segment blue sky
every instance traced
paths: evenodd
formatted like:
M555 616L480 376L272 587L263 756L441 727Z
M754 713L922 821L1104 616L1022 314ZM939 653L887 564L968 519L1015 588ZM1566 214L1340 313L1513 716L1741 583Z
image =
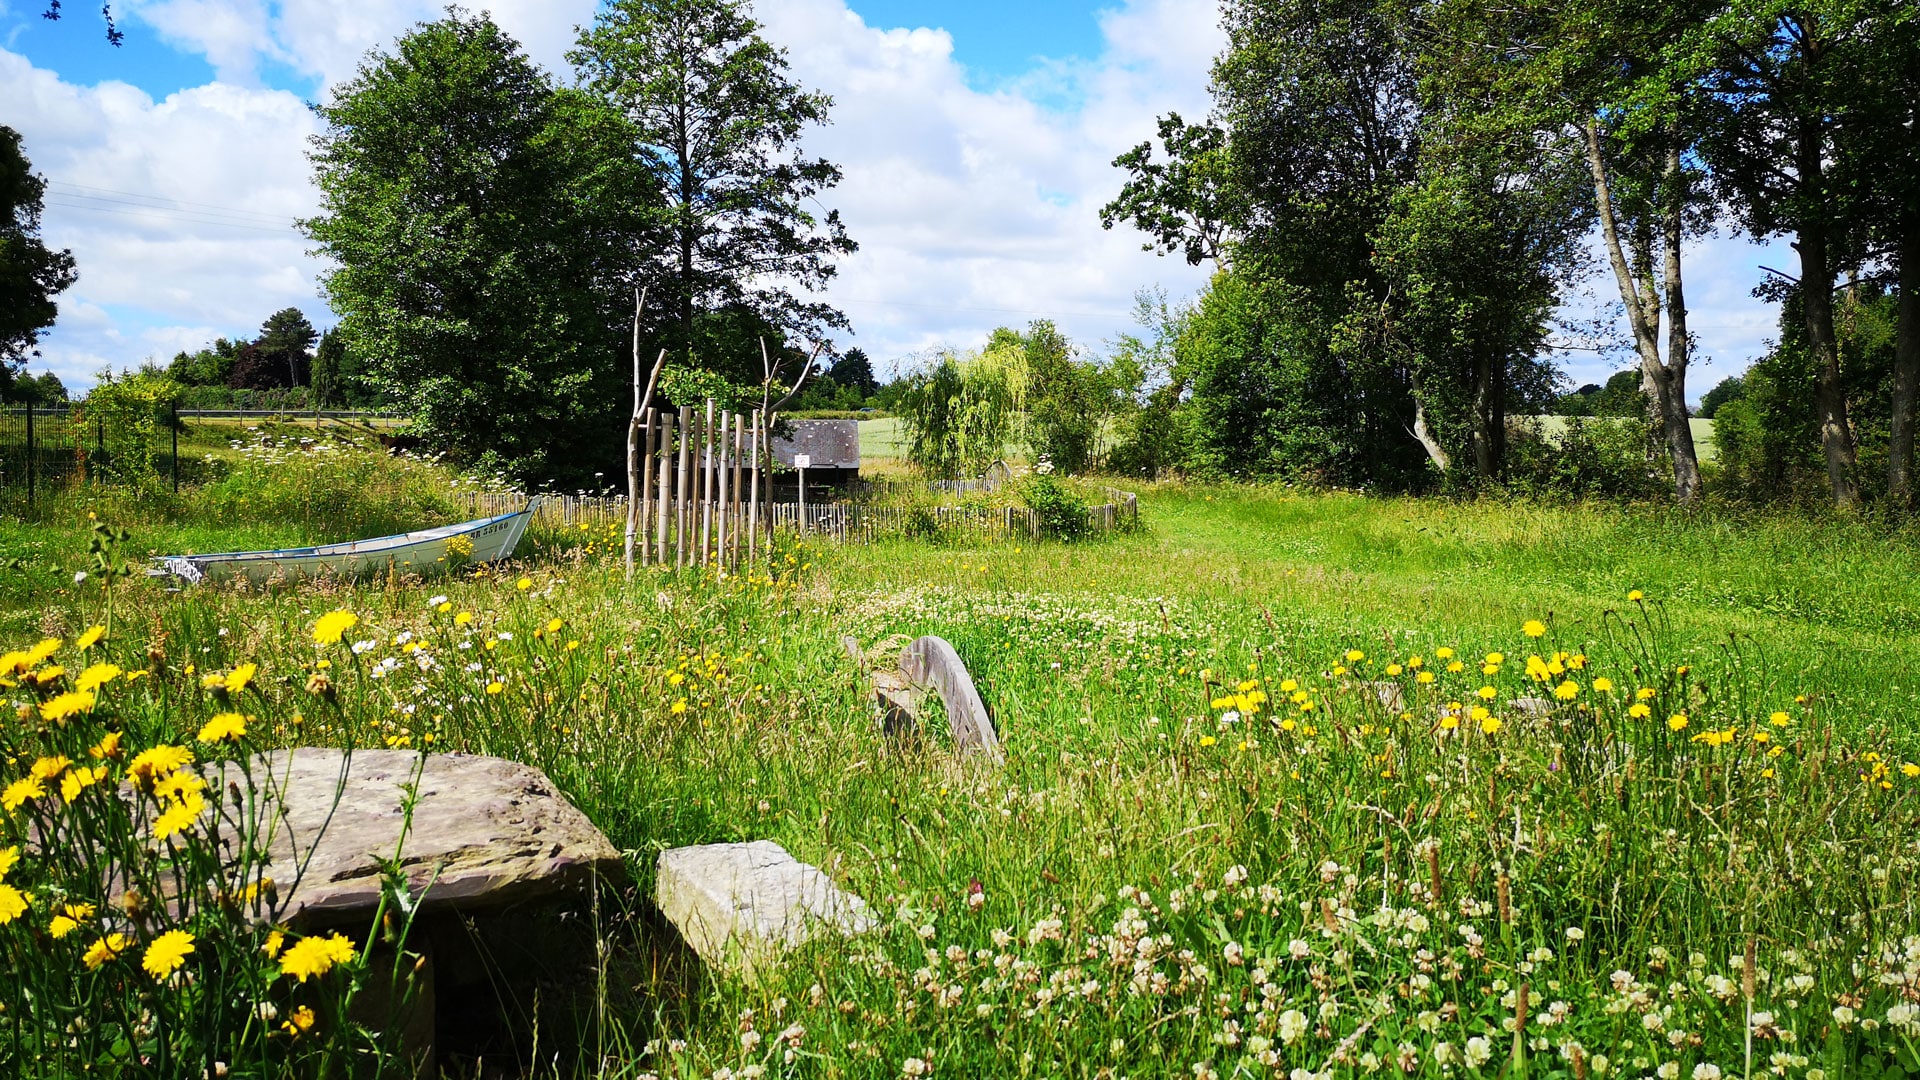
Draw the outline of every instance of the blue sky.
M808 148L842 164L848 179L832 196L861 246L827 295L854 319L854 337L887 369L941 345L973 346L994 326L1053 316L1076 340L1094 348L1128 328L1135 291L1157 285L1179 300L1204 285L1205 272L1140 252L1138 236L1099 228L1098 209L1119 186L1111 158L1149 135L1160 112L1205 113L1208 65L1223 42L1213 0L761 0L757 12L803 82L835 95L834 124L811 135ZM96 9L71 2L62 22L41 20L42 0L0 0L0 121L22 130L35 165L53 182L45 224L49 240L74 249L82 275L43 346L42 363L78 387L103 365L122 367L251 330L278 307L299 305L322 327L334 320L317 288L322 267L291 226L316 205L304 154L315 124L306 106L351 73L360 57L440 10L440 0L118 0L126 44L107 46ZM1706 365L1691 382L1694 396L1743 366L1772 331L1773 311L1748 297L1760 261L1791 257L1723 239L1700 246L1690 283ZM545 66L560 71L576 25L591 18L595 0L491 0L485 7ZM1565 363L1575 382L1604 381L1617 359L1571 353ZM1596 277L1584 309L1608 304L1612 285Z

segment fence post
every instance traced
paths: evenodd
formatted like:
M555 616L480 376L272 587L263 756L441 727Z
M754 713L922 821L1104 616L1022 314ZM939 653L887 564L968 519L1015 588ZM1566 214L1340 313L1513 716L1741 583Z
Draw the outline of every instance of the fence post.
M172 446L171 475L173 493L177 495L179 488L179 424L177 400L169 401L171 442ZM318 430L318 421L316 417L316 433Z
M36 448L33 398L29 396L26 402L26 433L27 455L26 467L27 483L27 503L29 510L33 507L35 496Z

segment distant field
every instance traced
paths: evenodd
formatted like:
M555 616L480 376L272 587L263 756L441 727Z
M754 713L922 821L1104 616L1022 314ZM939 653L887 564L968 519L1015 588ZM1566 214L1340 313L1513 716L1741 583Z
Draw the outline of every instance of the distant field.
M895 461L905 458L905 445L901 422L897 417L859 421L860 443L860 452L863 461Z
M1693 418L1690 422L1697 455L1703 464L1716 462L1717 458L1717 448L1715 440L1713 419ZM1566 418L1557 416L1539 416L1533 418L1542 422L1543 428L1548 435L1556 435L1566 429ZM1619 422L1601 417L1599 422Z

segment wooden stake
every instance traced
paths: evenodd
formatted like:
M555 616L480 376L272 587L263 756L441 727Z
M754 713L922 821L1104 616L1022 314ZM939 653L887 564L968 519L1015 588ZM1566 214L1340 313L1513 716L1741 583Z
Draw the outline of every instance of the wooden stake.
M706 565L710 560L710 550L714 488L713 452L714 448L713 430L715 414L714 401L708 397L705 406L705 414L701 429L700 493L701 511L699 536L701 565Z
M662 410L660 414L661 430L656 482L657 497L654 502L656 537L656 561L664 565L668 560L668 526L671 503L670 474L674 438L675 416L673 412Z
M722 411L719 418L718 477L718 494L716 518L715 559L717 565L725 570L727 564L726 553L729 535L728 507L731 488L728 483L731 460L731 444L732 430L730 413Z
M738 534L741 523L740 509L742 504L741 485L741 456L745 446L744 427L747 419L741 414L734 414L733 421L734 432L732 462L732 497L730 511L732 522L730 533L732 540L729 556L731 564L737 568L740 544Z
M748 566L750 574L756 560L759 525L760 487L762 467L762 438L764 418L760 410L754 410L752 414L751 449L752 460L750 482L748 549Z
M689 463L694 422L694 410L689 406L682 406L679 411L680 438L678 447L675 490L675 534L676 564L677 568L684 568L687 564L688 530Z

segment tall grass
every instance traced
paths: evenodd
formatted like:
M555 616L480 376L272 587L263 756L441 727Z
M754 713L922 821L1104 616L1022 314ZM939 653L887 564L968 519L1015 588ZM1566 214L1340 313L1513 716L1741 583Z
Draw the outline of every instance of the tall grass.
M1910 895L1920 860L1920 764L1897 675L1914 588L1903 579L1904 539L1612 512L1170 488L1146 499L1147 534L1080 546L822 548L789 539L750 577L649 573L626 585L610 530L547 531L526 565L435 582L384 582L331 592L126 589L108 655L126 667L156 641L203 672L259 663L248 701L258 739L498 753L540 766L628 854L642 901L657 850L682 844L772 838L870 900L886 920L872 935L818 941L754 984L714 970L690 987L629 961L658 946L638 920L611 934L605 1026L549 1038L541 1075L1052 1076L1856 1076L1920 1070L1920 933ZM1003 770L954 759L941 733L892 742L838 639L931 632L950 638L973 669L1007 742ZM158 738L186 738L216 702L179 663L128 704L129 726ZM1820 605L1727 604L1804 568ZM96 620L98 593L51 596L57 634ZM360 620L338 646L314 643L314 621L337 608ZM1832 610L1871 591L1879 608Z

